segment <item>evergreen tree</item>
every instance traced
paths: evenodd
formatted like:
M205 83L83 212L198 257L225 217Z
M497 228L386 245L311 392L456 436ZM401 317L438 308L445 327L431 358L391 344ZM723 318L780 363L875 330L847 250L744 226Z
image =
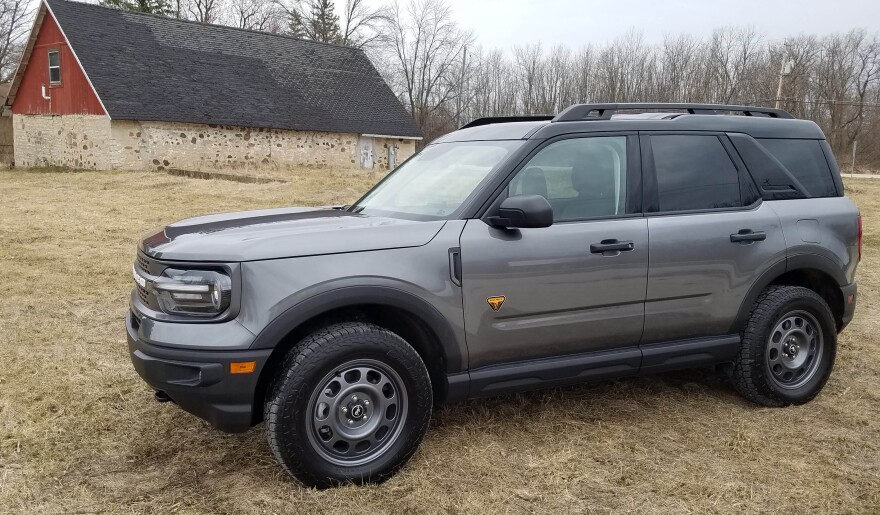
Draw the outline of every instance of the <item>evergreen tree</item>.
M288 34L294 37L304 39L309 39L308 26L302 15L297 10L293 10L289 13Z
M307 0L289 11L288 33L293 36L316 41L331 43L341 43L343 39L341 33L339 17L335 12L335 7L332 0Z
M332 0L312 0L310 16L311 31L312 39L319 41L330 43L338 43L341 39L340 34L339 17L335 13L335 7Z
M170 16L173 12L170 0L101 0L100 5L136 12L155 14L166 16Z

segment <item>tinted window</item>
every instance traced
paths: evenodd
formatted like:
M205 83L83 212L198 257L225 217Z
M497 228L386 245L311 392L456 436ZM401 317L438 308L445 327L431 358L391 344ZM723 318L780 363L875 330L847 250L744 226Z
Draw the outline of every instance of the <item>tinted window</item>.
M714 136L688 135L663 135L651 137L651 146L653 151L657 182L660 211L674 211L736 207L742 205L740 193L738 173L732 161L718 138Z
M626 159L626 136L567 139L550 144L535 155L510 183L509 195L537 194L546 197L553 208L555 221L573 220L621 214L625 212L627 159Z
M831 171L824 156L819 141L815 140L773 139L762 139L758 142L763 146L794 175L812 197L829 197L837 195Z

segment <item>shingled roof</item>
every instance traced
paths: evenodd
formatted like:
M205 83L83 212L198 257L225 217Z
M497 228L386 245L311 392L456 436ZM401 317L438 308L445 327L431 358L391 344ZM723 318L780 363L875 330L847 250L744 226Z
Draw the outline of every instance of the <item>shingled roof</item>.
M166 121L299 130L420 137L419 129L363 52L358 49L297 39L287 36L173 19L63 0L44 0L67 38L111 119Z

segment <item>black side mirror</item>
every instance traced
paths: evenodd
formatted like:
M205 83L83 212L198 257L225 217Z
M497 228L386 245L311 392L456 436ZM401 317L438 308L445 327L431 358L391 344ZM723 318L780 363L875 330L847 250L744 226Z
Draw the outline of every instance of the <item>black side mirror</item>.
M513 228L540 228L552 226L553 220L553 209L545 197L538 195L519 195L506 198L500 205L497 216L488 217L488 223L494 227Z

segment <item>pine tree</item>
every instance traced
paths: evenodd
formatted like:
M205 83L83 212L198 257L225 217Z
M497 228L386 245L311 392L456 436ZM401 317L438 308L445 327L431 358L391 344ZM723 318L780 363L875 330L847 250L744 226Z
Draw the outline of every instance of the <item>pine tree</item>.
M101 5L136 12L155 14L166 16L173 14L173 10L169 0L101 0Z
M312 13L311 17L312 31L315 40L331 43L337 43L341 39L340 34L339 17L335 13L335 7L332 0L314 0L312 7Z
M304 39L309 39L308 26L302 15L298 11L294 10L289 13L289 20L287 33L294 37Z
M342 39L338 16L335 12L335 7L332 0L309 0L304 8L291 13L289 28L291 34L300 37L317 41L331 43L340 43Z

